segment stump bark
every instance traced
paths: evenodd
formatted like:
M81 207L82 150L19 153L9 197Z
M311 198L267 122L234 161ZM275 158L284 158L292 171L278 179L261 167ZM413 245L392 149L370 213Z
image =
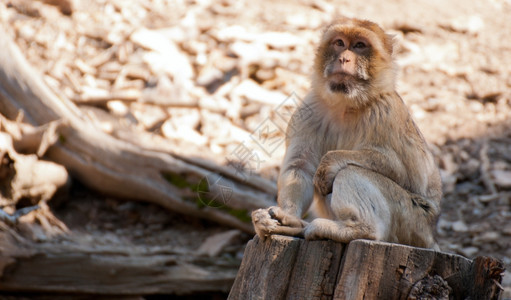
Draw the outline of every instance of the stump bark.
M302 239L280 236L273 236L263 241L256 236L247 246L242 264L230 293L229 299L498 299L501 291L500 286L504 269L501 262L489 257L478 257L473 260L454 254L390 243L362 240L356 240L347 245L330 241L306 241Z

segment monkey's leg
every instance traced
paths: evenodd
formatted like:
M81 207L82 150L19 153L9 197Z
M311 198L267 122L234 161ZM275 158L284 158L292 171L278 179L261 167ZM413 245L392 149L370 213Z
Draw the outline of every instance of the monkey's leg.
M355 166L378 173L393 180L398 180L398 174L405 171L401 170L402 166L392 164L392 162L399 161L395 153L389 152L384 155L378 151L372 150L334 150L328 152L323 156L314 176L313 181L315 190L324 196L331 193L333 181L339 172L348 166L348 165Z
M295 216L285 213L280 207L274 206L267 209L259 209L252 212L252 220L256 233L262 238L263 238L271 234L278 234L292 236L303 237L304 228L308 223Z
M434 223L439 212L439 208L435 201L411 193L403 188L394 181L383 175L361 167L349 166L345 171L341 171L334 180L334 184L331 205L332 210L338 219L345 221L346 217L343 211L348 207L355 207L358 215L355 219L360 227L352 231L356 238L372 238L366 234L365 226L372 231L374 239L410 245L418 247L435 248L434 231Z
M381 185L378 181L383 176L368 170L355 166L348 166L337 174L334 180L333 185L332 193L330 201L326 201L319 205L326 205L333 216L334 220L319 218L312 221L306 228L304 234L306 239L330 239L341 242L347 243L355 239L364 239L381 240L386 238L390 227L391 217L389 205Z
M320 204L327 206L334 220L324 219L315 219L306 227L304 235L306 239L330 239L346 243L355 239L371 239L406 244L418 247L435 247L435 242L433 236L433 224L438 213L438 209L435 204L420 196L410 193L388 178L378 173L356 166L348 166L337 174L334 180L331 199Z

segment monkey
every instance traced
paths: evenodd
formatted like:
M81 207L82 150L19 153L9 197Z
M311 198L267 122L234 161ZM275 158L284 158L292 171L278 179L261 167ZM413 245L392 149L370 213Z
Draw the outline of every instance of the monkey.
M396 90L395 38L387 33L377 24L367 20L342 17L337 19L324 29L314 59L310 91L291 117L286 133L286 151L277 182L278 187L277 206L252 211L252 220L256 233L263 238L273 234L303 237L309 240L328 239L348 244L353 239L377 240L426 248L438 248L434 239L434 229L440 210L442 187L438 168L422 134L416 125L406 105ZM309 222L301 219L314 201L318 217Z

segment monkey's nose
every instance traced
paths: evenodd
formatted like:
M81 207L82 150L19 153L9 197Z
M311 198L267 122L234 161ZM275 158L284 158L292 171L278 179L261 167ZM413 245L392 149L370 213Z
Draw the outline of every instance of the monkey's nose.
M345 57L342 57L339 59L342 65L343 64L351 61L349 59Z

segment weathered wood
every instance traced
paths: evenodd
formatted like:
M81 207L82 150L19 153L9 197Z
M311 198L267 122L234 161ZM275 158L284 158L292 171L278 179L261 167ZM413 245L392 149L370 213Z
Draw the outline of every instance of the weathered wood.
M44 82L41 75L29 65L19 49L2 28L0 28L0 113L11 119L15 118L20 111L24 112L25 121L38 126L60 119L59 141L48 149L47 155L49 159L62 165L74 176L93 189L119 197L146 201L154 203L183 214L208 219L249 232L253 233L253 228L249 221L250 210L275 204L276 187L274 183L256 176L245 177L233 169L212 164L198 158L186 158L171 152L171 148L166 151L157 151L150 147L145 147L115 138L99 129L68 99L52 91Z
M403 245L360 240L350 243L343 259L341 272L334 299L407 299L409 292L415 283L429 275L438 275L445 279L453 290L453 294L462 299L466 299L463 277L459 280L449 280L450 277L459 273L468 276L471 266L470 260L458 255L434 251L429 249L417 248Z
M489 300L499 299L500 287L496 283L501 283L501 274L505 271L502 262L493 259L489 257L476 257L473 263L471 272L472 276L466 284L466 288L470 290L471 299L491 299Z
M230 299L281 299L285 298L292 269L289 267L294 265L302 240L285 236L272 237L265 241L260 240L257 236L248 243L245 252L251 254L244 257L239 273L245 275L237 277L231 290Z
M287 295L286 299L328 299L332 297L335 289L336 281L344 248L343 244L330 241L314 241L306 242L302 240L295 264L291 276Z
M247 247L242 264L228 299L270 299L311 299L498 299L500 292L499 285L503 270L502 263L491 258L477 258L473 261L459 255L389 243L363 240L356 240L346 246L330 241L307 241L295 238L272 236L264 242L257 237ZM286 260L280 255L288 253L287 264L273 264L269 262L275 258L275 253L279 254L279 261ZM280 291L287 290L285 294Z
M7 292L61 293L108 295L182 294L214 291L228 292L234 280L238 264L230 259L203 257L188 253L184 253L163 247L133 246L97 246L89 244L61 243L57 242L33 243L15 235L11 235L9 230L0 226L0 293Z

